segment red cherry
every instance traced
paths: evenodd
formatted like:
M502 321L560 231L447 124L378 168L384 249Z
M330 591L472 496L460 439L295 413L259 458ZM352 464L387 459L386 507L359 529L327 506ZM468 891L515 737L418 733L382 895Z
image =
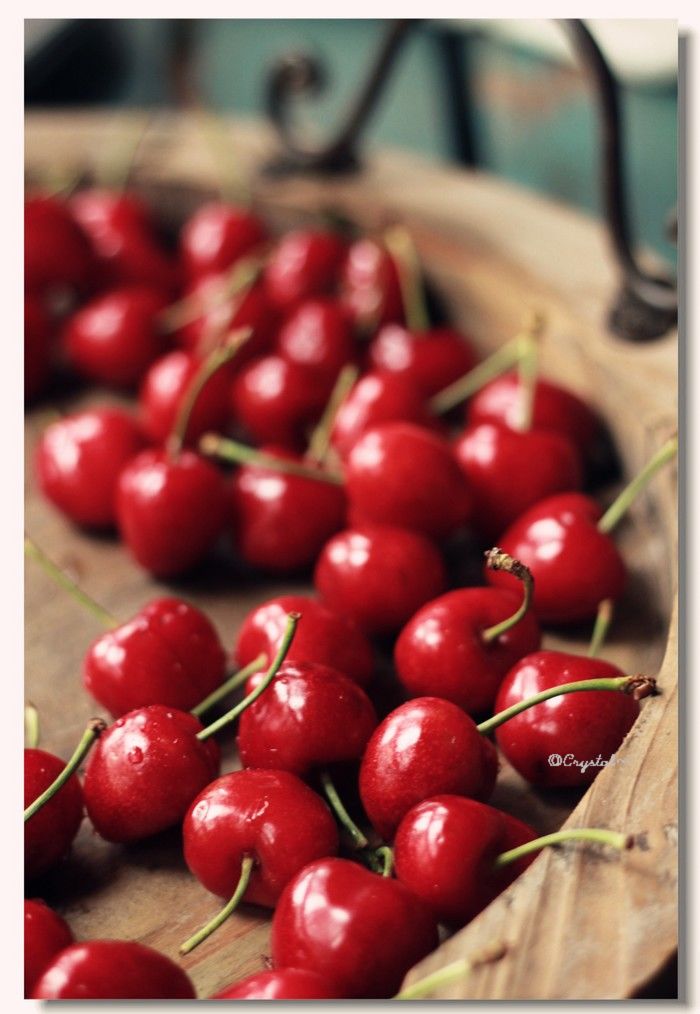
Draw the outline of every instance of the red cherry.
M233 1000L309 1000L342 999L341 995L330 981L311 970L288 968L281 968L251 975L233 984L215 995L210 999Z
M145 447L146 441L138 423L126 412L118 408L87 409L62 418L50 424L43 433L36 451L36 467L39 484L44 495L75 524L91 528L110 528L116 524L116 490L119 474L126 464Z
M147 450L135 457L120 474L117 489L117 517L120 532L132 555L142 567L160 577L168 577L185 572L201 561L217 540L225 525L227 510L227 493L224 479L214 466L195 453L185 450L173 456L162 450Z
M227 275L204 275L194 281L185 292L184 298L202 300L202 312L179 329L173 337L186 350L204 357L227 333L242 328L251 328L252 334L237 356L233 366L237 369L243 364L270 351L277 320L277 316L270 306L261 283L256 283L232 297L221 298L221 287L231 282Z
M445 538L468 522L472 504L470 491L448 443L438 436L410 423L392 422L376 426L365 433L354 446L347 459L345 470L345 479L351 520L356 523L375 523L401 526L434 538Z
M426 398L436 394L473 369L477 361L477 355L466 338L454 329L446 327L436 327L423 332L412 332L400 324L393 323L386 325L380 330L369 349L369 361L375 370L396 373L409 378L418 386Z
M24 998L31 997L35 984L58 953L73 943L74 938L71 930L66 921L42 901L37 899L24 900Z
M157 704L137 709L121 717L102 734L90 756L84 781L85 806L96 831L106 840L116 842L133 842L157 834L182 820L194 797L219 773L219 748L213 740L196 738L203 727L197 718L188 713Z
M286 360L310 369L320 383L332 384L343 366L353 360L356 352L349 315L338 301L327 298L315 298L301 303L282 325L277 338L276 352Z
M369 372L360 379L340 406L334 420L331 438L333 446L343 458L347 456L354 445L367 430L381 423L403 421L433 428L435 423L428 414L423 394L414 381L398 374Z
M330 392L327 382L320 383L309 368L288 361L275 354L250 362L235 378L232 390L232 405L234 417L238 419L256 443L273 444L297 449L303 445L308 431L321 416Z
M51 319L40 298L27 292L24 301L24 393L25 401L32 401L44 392L50 379L51 369L53 329Z
M443 559L439 551L428 539L416 532L386 525L364 525L340 533L329 540L319 556L314 574L314 583L323 601L333 610L349 617L367 634L391 634L398 630L423 604L444 591L447 581Z
M552 494L580 490L583 477L578 450L568 439L557 432L533 429L523 432L509 429L499 424L487 422L467 427L454 444L454 452L467 480L474 502L474 525L485 538L496 538L528 508Z
M68 321L63 334L63 340L71 363L79 373L90 380L112 386L129 388L137 384L149 366L164 349L164 338L159 330L156 318L165 305L165 301L155 290L144 288L121 288L97 297L77 311Z
M77 833L83 817L83 794L78 777L73 774L53 797L24 824L24 842L25 876L30 880L50 869L67 853ZM25 808L35 801L56 779L66 766L65 762L51 753L34 748L24 750L24 804Z
M195 999L195 991L186 973L171 960L153 949L140 943L114 940L92 940L87 942L75 944L60 953L43 974L34 991L33 998L50 1000L61 999L96 1000L109 999Z
M129 621L103 634L92 644L85 657L83 665L83 682L88 692L115 717L148 705L157 704L189 711L222 683L226 673L226 657L215 629L204 613L178 598L160 598L150 602Z
M493 790L497 772L497 755L492 743L479 732L473 720L453 703L436 697L422 697L410 701L393 710L378 726L369 742L361 765L359 782L361 799L367 816L384 840L391 840L398 824L411 807L432 796L447 793L481 799L487 799Z
M181 350L174 350L161 357L153 363L146 374L141 387L139 398L140 417L144 430L154 443L164 444L173 431L184 397L201 368L202 360ZM230 410L229 400L231 377L229 369L219 369L208 379L197 397L190 413L185 436L185 444L194 444L201 435L210 430L219 431L225 429L229 418Z
M519 560L531 570L534 580L533 608L541 622L566 623L593 618L602 599L618 599L624 588L626 572L622 559L611 537L597 529L596 524L603 514L599 506L591 497L576 493L566 493L547 498L529 509L509 527L498 540L502 550ZM514 579L510 574L488 571L486 577L491 584L505 588L512 588Z
M633 696L601 690L555 697L516 716L497 729L496 739L505 756L521 775L532 784L544 787L588 786L602 765L615 754L639 714L639 705ZM588 679L621 676L621 670L606 661L555 651L539 651L522 658L504 678L496 700L496 709L500 711L524 699L556 686ZM563 759L561 766L554 766L549 759L555 755Z
M536 838L536 832L521 821L481 802L454 795L438 795L415 806L404 816L397 830L394 848L395 873L398 879L429 907L439 921L455 927L462 926L471 920L520 875L536 857L534 853L501 868L493 863L500 854Z
M37 294L49 293L53 290L68 288L83 291L87 289L92 278L93 264L88 243L71 217L64 203L50 196L36 196L24 201L24 251L25 289Z
M259 217L246 208L222 202L210 202L199 208L188 220L183 227L180 240L180 253L186 271L190 277L199 277L207 274L225 271L243 256L258 248L267 238L267 229Z
M357 326L364 330L374 329L387 322L403 320L403 302L399 275L394 260L385 247L370 238L363 238L354 242L348 250L341 277L341 300L351 313Z
M338 670L316 663L299 663L286 661L268 690L243 712L240 720L237 742L241 761L246 768L282 769L304 777L314 769L341 762L359 761L377 722L376 714L369 699L361 688ZM260 681L261 676L252 676L247 687L252 690Z
M296 230L283 236L270 256L264 274L264 282L267 294L273 304L281 309L290 310L306 299L327 294L335 288L346 251L346 244L336 232L316 230Z
M337 985L344 997L365 999L388 998L397 991L406 972L419 960L436 948L438 942L437 927L424 904L396 880L379 876L348 860L333 858L312 862L287 886L280 899L272 921L272 953L275 964L313 970Z
M334 666L360 686L365 687L371 680L374 670L374 662L372 648L366 637L350 619L305 596L288 595L271 599L257 607L247 615L239 632L235 653L240 668L248 665L261 654L273 658L280 645L287 623L287 614L297 612L302 615L286 659L291 663L317 662L322 665Z

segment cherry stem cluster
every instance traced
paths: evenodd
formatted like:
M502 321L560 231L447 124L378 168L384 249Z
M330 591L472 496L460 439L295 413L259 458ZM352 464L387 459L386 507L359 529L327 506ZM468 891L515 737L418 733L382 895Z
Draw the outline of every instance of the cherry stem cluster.
M59 775L24 811L24 819L25 823L41 809L63 786L76 771L95 742L106 728L106 724L101 718L93 718L89 723L79 743L71 757Z
M599 520L597 526L599 531L606 534L610 533L625 514L633 502L660 470L678 454L678 437L676 433L659 448L649 461L642 469L621 492Z
M207 433L199 440L199 448L203 455L211 456L230 463L250 465L277 472L342 486L344 480L340 474L261 451L255 448L213 433Z
M259 655L244 667L230 675L225 681L191 710L192 715L199 717L220 701L239 687L245 684L249 677L262 670L268 663L267 657L264 653Z
M534 586L534 579L530 570L526 566L496 546L485 553L486 565L490 570L501 571L511 574L522 583L523 597L521 604L514 614L500 622L488 628L482 632L482 640L489 645L517 624L524 617L528 610L531 602Z
M32 538L24 537L24 551L26 556L36 561L51 578L103 624L106 628L115 628L118 624L118 620L86 593L33 542Z

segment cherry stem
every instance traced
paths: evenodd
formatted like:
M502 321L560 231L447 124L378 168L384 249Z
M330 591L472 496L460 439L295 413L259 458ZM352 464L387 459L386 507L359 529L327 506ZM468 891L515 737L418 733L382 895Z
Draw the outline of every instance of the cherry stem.
M354 364L347 364L339 373L323 414L319 422L313 431L309 443L307 455L321 465L325 464L330 448L333 425L338 411L358 378L359 370Z
M245 709L261 696L273 680L282 664L292 643L298 622L301 618L301 614L294 612L290 612L287 617L287 624L277 653L267 673L257 686L233 708L197 734L197 738L201 741L208 739L222 728L235 721Z
M628 694L638 701L656 692L655 678L638 675L624 675L619 677L589 679L555 686L517 703L477 725L477 730L485 736L510 719L538 704L557 697L572 693L590 691L615 691Z
M404 313L409 330L413 332L421 332L430 328L430 322L420 262L414 241L406 228L402 226L395 226L384 233L384 243L396 265L401 293Z
M25 536L24 543L25 556L29 557L36 561L49 576L95 617L107 628L113 628L119 625L119 621L86 593L34 543L32 539Z
M234 358L242 346L248 341L252 334L252 328L244 327L232 332L225 344L213 349L205 358L189 384L182 399L173 428L167 443L167 451L171 458L177 457L182 451L191 414L204 387L215 373Z
M599 520L597 526L598 530L605 534L610 533L624 515L636 498L650 482L661 468L674 458L678 451L678 435L674 434L652 457L639 473L621 492Z
M461 979L466 974L481 965L492 963L502 959L508 950L502 941L493 941L474 954L468 959L459 959L415 981L396 994L393 999L400 1000L423 999L434 990L450 984Z
M485 552L486 564L489 570L502 571L513 575L522 583L523 593L523 599L517 611L509 617L483 631L482 638L485 643L490 644L517 624L528 611L533 593L534 581L532 574L526 566L506 553L497 546Z
M181 955L188 954L206 939L212 933L227 920L239 905L248 887L254 866L254 857L245 856L242 861L240 877L235 890L231 898L221 911L209 922L180 946L179 951Z
M604 829L592 828L569 828L552 833L540 837L500 854L494 861L495 868L501 868L548 846L553 846L572 841L583 841L604 844L621 851L631 848L635 842L632 836Z
M544 317L535 311L526 320L518 340L520 351L518 362L519 388L519 409L518 430L525 433L531 429L533 417L538 368L538 342L544 327Z
M24 714L24 729L25 747L34 749L38 746L40 739L40 727L38 710L30 701L25 705Z
M321 771L320 779L324 793L332 810L339 822L349 835L354 850L359 850L368 847L368 840L350 816L339 796L328 771Z
M199 448L202 454L232 463L252 465L269 470L342 486L344 480L340 474L324 469L307 466L295 461L275 456L244 444L213 433L207 433L199 440Z
M24 819L25 823L41 809L62 787L75 772L95 742L107 727L105 721L99 718L92 718L89 723L76 749L64 768L51 785L34 800L24 811Z
M258 278L262 270L262 263L259 258L242 258L222 277L220 285L212 287L212 299L204 299L201 293L192 293L165 308L157 317L160 332L167 334L177 331L183 327L200 319L207 311L215 309L236 297L242 300Z
M429 408L437 415L444 414L470 397L491 381L512 368L518 363L522 349L519 335L506 343L462 377L458 379L429 400Z
M600 649L606 638L614 613L614 603L612 599L604 599L599 605L590 642L587 653L588 657L595 658L598 654Z
M243 668L233 673L217 688L191 710L191 714L198 717L204 713L240 686L245 684L248 678L261 670L269 663L266 654L261 654Z
M389 846L385 845L377 848L375 853L381 862L381 875L384 877L391 877L393 872L394 864L394 854L393 849Z

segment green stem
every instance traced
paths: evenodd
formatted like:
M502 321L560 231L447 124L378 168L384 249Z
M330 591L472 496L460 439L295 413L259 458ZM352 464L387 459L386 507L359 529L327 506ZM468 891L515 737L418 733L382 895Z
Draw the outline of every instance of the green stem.
M327 458L330 447L332 430L337 413L356 381L359 374L358 368L352 364L347 364L340 372L321 419L315 428L309 441L308 456L322 466Z
M613 617L614 609L614 603L612 599L604 599L599 605L590 642L587 653L588 657L593 658L597 656L602 645L606 637Z
M496 546L485 553L487 569L509 573L522 582L523 592L523 599L519 607L514 614L482 632L482 638L485 643L489 644L516 625L526 614L530 606L534 585L534 580L530 571L524 564L505 553Z
M25 556L34 559L53 580L64 589L107 628L113 628L119 625L119 621L87 594L60 569L29 537L25 537L24 542Z
M38 746L40 739L40 733L39 716L37 708L29 702L25 705L24 716L24 729L25 747L34 749Z
M381 864L381 875L384 877L391 877L393 872L394 864L394 854L393 850L390 846L384 845L376 849L376 855L380 858Z
M182 944L179 950L180 955L184 955L189 953L200 944L221 925L225 922L238 906L243 898L248 887L254 866L254 858L246 856L242 859L240 877L233 895L229 901L213 919Z
M678 438L677 433L665 443L653 456L647 464L633 480L626 486L599 520L597 526L599 531L606 534L610 533L624 515L638 495L649 483L660 469L677 455L678 449Z
M283 663L293 639L301 614L293 612L288 614L286 627L277 653L266 675L255 688L232 709L197 734L197 738L201 741L208 739L222 728L232 723L244 710L258 699L271 683Z
M544 318L539 313L535 313L525 322L523 331L519 337L520 353L518 361L519 389L519 409L518 430L522 432L530 431L532 425L538 369L538 341L544 326Z
M639 700L656 692L656 682L654 678L637 675L625 675L617 677L589 679L564 684L550 688L517 703L477 725L478 731L482 734L488 734L505 722L532 707L551 699L571 693L591 691L615 691L628 694Z
M435 990L458 981L471 970L471 962L466 959L458 959L409 985L396 994L394 1000L418 1000L422 999Z
M317 468L260 451L255 448L213 433L207 433L200 439L199 448L202 454L215 457L231 463L252 465L278 472L342 486L344 480L340 474L324 469Z
M94 718L89 723L76 749L64 768L51 785L34 800L24 811L24 822L28 821L34 815L56 794L75 772L95 742L107 727L102 719Z
M212 287L212 298L204 300L202 293L196 293L186 296L167 307L157 317L160 332L167 334L174 332L199 319L206 313L237 297L242 300L258 278L262 270L262 263L259 258L250 257L237 261L222 279L219 284Z
M384 235L384 243L396 265L406 323L411 332L420 332L427 330L430 326L430 322L420 263L416 248L411 235L405 227L397 226L386 231Z
M574 828L561 830L540 837L500 854L494 861L495 868L501 868L510 864L545 847L561 844L570 841L583 841L604 844L621 851L632 847L633 841L632 836L604 829L588 828Z
M266 654L261 654L251 662L243 668L233 673L217 688L190 711L194 716L199 717L220 701L246 682L248 678L261 670L267 665L268 661Z
M437 415L444 414L470 397L492 380L511 369L518 363L521 352L520 335L507 342L487 358L483 360L470 371L437 394L429 401L429 408Z
M330 806L339 822L347 832L351 840L353 849L358 850L368 847L368 840L349 815L339 796L328 772L322 770L320 777L322 787Z

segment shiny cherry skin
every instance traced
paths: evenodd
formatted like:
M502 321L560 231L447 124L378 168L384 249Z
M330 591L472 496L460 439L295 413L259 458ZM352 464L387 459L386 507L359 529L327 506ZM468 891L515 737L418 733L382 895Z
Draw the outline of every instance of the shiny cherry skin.
M487 422L467 427L454 444L454 453L468 483L474 501L473 518L474 527L485 539L495 539L527 509L547 497L557 493L575 491L581 488L583 476L578 450L568 438L554 431L541 430L517 431L498 424Z
M377 724L377 717L373 706L363 690L338 670L316 663L285 662L269 688L242 713L239 724L237 742L240 758L246 768L281 769L302 777L314 770L335 763L359 761ZM248 689L252 690L263 677L260 673L249 680Z
M368 429L385 422L404 421L431 428L436 425L428 414L424 396L413 380L397 374L370 371L360 378L337 411L333 426L331 439L334 448L343 458L347 457L353 446Z
M444 794L420 802L404 816L397 830L394 845L395 872L398 879L431 909L438 921L457 928L469 922L522 873L535 858L535 853L500 869L494 868L494 860L502 853L537 838L537 833L521 821L486 804L460 796Z
M42 901L37 899L24 899L24 998L30 998L35 985L44 971L59 952L73 943L74 939L71 929L62 917Z
M91 529L110 529L116 524L116 490L119 473L146 445L146 439L136 420L122 409L108 407L84 410L62 418L50 424L44 431L37 447L35 460L37 476L43 495L75 524Z
M309 969L280 968L253 974L235 983L211 997L211 999L228 1000L325 1000L342 999L341 995L331 981Z
M423 332L412 332L400 324L393 323L383 326L370 346L369 359L372 368L409 377L420 389L426 398L436 394L473 369L477 362L477 355L467 338L451 327L435 327Z
M288 232L280 240L268 259L264 274L264 282L267 294L272 304L284 311L290 311L306 299L331 293L337 285L341 268L346 252L346 244L340 235L332 231L308 229Z
M220 295L221 286L227 283L226 276L206 274L196 279L185 291L184 296L201 300L201 314L185 324L174 334L175 341L187 351L204 358L221 341L223 336L238 328L250 328L252 333L243 347L239 349L234 360L230 365L231 370L236 371L244 364L255 358L271 351L279 317L269 304L262 283L258 282L237 296L222 299Z
M639 703L629 695L607 691L588 691L578 694L568 694L535 706L503 724L496 732L497 744L514 768L530 783L542 788L577 787L590 785L602 765L615 754L639 714ZM496 700L496 710L500 711L528 697L561 684L593 678L617 677L623 675L621 670L609 662L556 651L534 652L520 660L504 678ZM554 754L564 759L560 767L550 764L549 759Z
M180 239L180 256L186 272L191 279L208 274L226 271L242 257L255 251L267 238L267 229L261 219L247 208L224 202L209 202L198 209L183 226Z
M612 538L598 531L596 525L602 514L600 506L590 497L577 493L564 493L547 498L530 508L513 523L498 540L500 548L530 568L535 582L533 602L534 612L543 623L564 624L593 618L602 599L618 599L625 586L626 568ZM516 579L506 573L487 570L486 577L491 585L511 589L517 584Z
M24 849L25 877L29 880L46 872L52 867L68 852L81 824L83 815L83 792L78 777L74 774L68 780L42 808L24 824ZM65 762L58 757L41 749L31 748L24 750L24 808L28 806L55 781L65 767Z
M235 474L231 484L234 542L243 560L255 567L269 572L290 573L312 566L327 539L344 527L346 513L346 501L343 487L328 482L290 474L252 464L242 466ZM264 446L263 450L279 457L302 460L280 448Z
M437 695L456 704L472 716L481 715L491 709L502 679L518 660L539 648L541 633L532 609L514 626L490 643L483 639L484 631L515 614L523 597L501 589L476 587L450 591L419 609L402 630L394 648L394 661L398 680L410 697Z
M337 854L339 846L337 827L326 803L299 778L285 770L243 770L225 774L206 787L192 803L183 823L183 843L185 860L191 872L210 892L228 900L232 896L240 877L243 858L249 857L254 859L253 872L242 900L273 909L284 888L299 871L312 861Z
M349 618L328 608L313 598L299 595L287 595L270 599L253 609L246 617L239 631L235 652L236 662L243 668L264 652L270 660L275 656L286 628L289 612L298 612L301 616L294 637L286 656L286 661L298 663L313 662L336 668L361 687L367 687L374 673L374 660L372 648L367 638Z
M215 628L203 612L180 599L169 597L152 600L131 619L97 638L88 650L83 663L83 682L86 689L115 718L141 707L156 704L188 711L210 694L224 681L226 673L226 656Z
M447 580L444 562L438 549L424 535L403 528L386 525L363 525L342 531L330 539L319 556L314 573L314 584L323 602L336 612L348 616L367 634L392 634L399 630L421 605L445 591Z
M63 333L63 343L72 366L86 379L118 388L132 388L138 383L149 366L165 350L165 339L158 329L157 314L165 307L165 300L154 289L140 288L121 288L96 297L79 310L68 320Z
M199 358L181 350L173 350L156 360L149 368L144 378L139 395L139 411L141 423L146 434L153 443L164 444L172 433L184 398L200 369L202 362ZM200 436L207 431L220 432L226 428L230 413L229 397L231 378L230 372L224 367L214 373L204 385L193 406L188 421L184 440L187 445L194 445Z
M138 841L170 828L182 820L195 796L219 774L219 748L212 739L198 741L197 734L203 727L200 721L189 713L158 705L150 705L125 714L103 733L90 754L84 781L85 807L95 830L107 841L123 843Z
M89 246L83 234L71 217L65 203L53 197L38 195L26 200L24 206L24 273L25 289L36 294L49 294L54 291L66 288L86 292L92 283L94 266Z
M319 419L326 404L331 388L325 381L321 383L309 368L289 361L277 355L270 355L252 361L239 372L234 381L231 394L233 417L240 422L252 439L259 444L273 444L292 449L299 449L304 446L308 432Z
M119 530L131 554L143 568L160 577L171 577L185 572L200 562L214 545L224 528L228 511L227 487L222 476L214 466L192 451L185 450L172 457L164 450L146 450L133 459L120 474L117 489L117 517Z
M355 359L356 351L350 316L338 300L327 298L314 298L301 303L286 320L280 329L276 343L276 352L288 361L309 368L320 383L332 384L343 366Z
M436 697L422 697L409 701L392 711L378 726L369 742L362 761L359 780L360 794L366 814L378 833L387 841L392 839L398 825L410 808L430 797L447 793L483 800L488 799L494 788L498 765L496 751L492 743L479 733L473 720L453 703Z
M74 944L60 953L42 975L34 991L33 998L47 1000L114 1000L129 999L158 1000L195 1000L195 989L186 973L169 958L155 950L140 943L117 940L91 940L86 942Z
M297 967L314 971L336 984L343 997L363 999L389 998L397 992L407 971L438 945L437 925L425 905L397 880L380 876L349 860L332 858L312 862L289 883L279 901L272 922L272 956L276 965Z
M40 298L30 293L26 293L24 301L24 393L25 401L33 401L43 393L48 385L51 373L53 350L52 346L53 330L51 319Z
M403 320L403 301L399 277L395 262L385 247L372 239L365 237L357 240L350 245L341 275L341 300L351 314L357 327L364 331L372 331L386 323L394 321L399 322Z
M472 501L470 490L448 443L439 436L411 423L391 422L376 426L366 432L353 447L346 461L344 470L350 517L354 523L371 523L401 526L435 539L447 538L470 520Z

